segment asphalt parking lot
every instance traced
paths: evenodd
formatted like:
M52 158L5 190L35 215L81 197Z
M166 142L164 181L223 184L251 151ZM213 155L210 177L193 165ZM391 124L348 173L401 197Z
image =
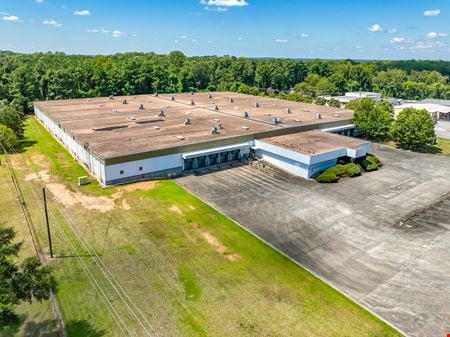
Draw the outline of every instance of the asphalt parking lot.
M178 183L290 257L353 299L371 310L410 336L447 336L450 330L450 157L411 153L378 145L372 152L381 158L385 164L381 170L365 174L361 177L344 179L336 184L322 184L288 176L272 177L248 165L198 176L188 176L177 179Z

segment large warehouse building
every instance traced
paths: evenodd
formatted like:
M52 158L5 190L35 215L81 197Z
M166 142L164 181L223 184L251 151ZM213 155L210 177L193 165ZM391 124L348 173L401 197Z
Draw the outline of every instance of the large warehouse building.
M248 158L251 153L294 174L308 178L327 167L334 165L340 157L356 158L365 155L371 143L328 132L351 135L354 127L351 123L353 112L348 110L228 92L144 95L134 96L35 102L35 114L47 129L104 185L108 185L155 177L173 176L211 166L215 166Z

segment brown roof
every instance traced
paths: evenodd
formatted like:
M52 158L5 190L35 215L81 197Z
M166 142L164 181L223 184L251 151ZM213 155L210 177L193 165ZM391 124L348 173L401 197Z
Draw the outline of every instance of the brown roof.
M344 148L358 149L363 145L368 143L368 141L317 130L310 131L273 137L262 139L265 141L275 145L281 146L300 153L311 155L319 154L341 149Z
M162 94L157 97L150 95L144 95L108 98L77 99L35 102L35 106L58 124L81 143L86 145L101 158L111 158L175 147L184 144L192 144L232 137L251 135L302 126L308 127L321 123L349 123L354 115L351 110L341 109L256 96L227 92L213 92L210 99L207 93L196 93L192 96L188 93L175 94L175 101L171 100L171 94ZM212 125L221 126L218 134L214 135L210 133ZM272 117L279 117L282 124L272 125ZM190 118L193 125L184 125L185 118ZM157 117L161 109L165 112L165 117ZM248 112L249 118L242 118L244 111ZM316 119L317 112L321 114L322 119ZM140 104L144 104L144 110L139 109ZM194 99L195 105L191 105L191 99ZM127 99L127 105L121 102ZM260 108L254 106L257 101ZM176 137L181 136L185 138L181 140ZM287 107L292 112L286 113Z

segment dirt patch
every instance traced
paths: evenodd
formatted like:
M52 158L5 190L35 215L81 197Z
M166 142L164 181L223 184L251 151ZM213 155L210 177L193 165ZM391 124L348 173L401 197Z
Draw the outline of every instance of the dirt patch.
M196 210L196 208L192 205L190 204L188 207L192 210Z
M230 252L228 250L223 244L223 243L210 233L207 231L200 229L199 225L194 225L194 226L201 235L205 241L209 244L220 254L226 257L228 260L232 261L236 261L240 256L237 254L233 254Z
M181 209L176 205L173 205L168 209L180 215L183 215L183 213Z
M50 176L48 172L49 171L43 170L36 173L32 173L25 176L24 180L27 182L37 180L39 180L43 182L49 182L50 180Z
M119 206L123 209L129 211L127 210L131 210L131 206L128 203L126 199L123 199L121 205Z
M131 183L120 187L119 190L129 192L137 190L142 190L146 191L152 189L156 186L157 182L155 181L145 181L141 182Z
M50 164L48 160L46 159L45 155L38 153L36 153L31 156L33 163L43 168L49 168L50 166Z
M83 194L79 192L74 192L69 190L64 184L58 183L47 183L46 185L47 189L51 192L55 199L66 207L73 207L80 204L83 208L91 210L96 210L102 213L105 213L113 210L115 203L113 199L103 196L99 197L89 196Z

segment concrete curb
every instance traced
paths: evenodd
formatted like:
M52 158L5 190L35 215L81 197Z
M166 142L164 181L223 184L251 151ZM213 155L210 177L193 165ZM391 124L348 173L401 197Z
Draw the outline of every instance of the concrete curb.
M241 228L255 237L276 251L280 254L307 271L318 279L326 284L336 291L342 294L359 306L395 330L407 337L408 335L403 331L386 320L373 311L365 305L359 302L354 298L350 295L343 291L342 291L331 284L326 280L307 267L303 266L303 265L286 254L261 237L227 215L218 210L215 206L204 200L196 194L185 188L176 182L176 179L172 180L175 184L218 212Z

